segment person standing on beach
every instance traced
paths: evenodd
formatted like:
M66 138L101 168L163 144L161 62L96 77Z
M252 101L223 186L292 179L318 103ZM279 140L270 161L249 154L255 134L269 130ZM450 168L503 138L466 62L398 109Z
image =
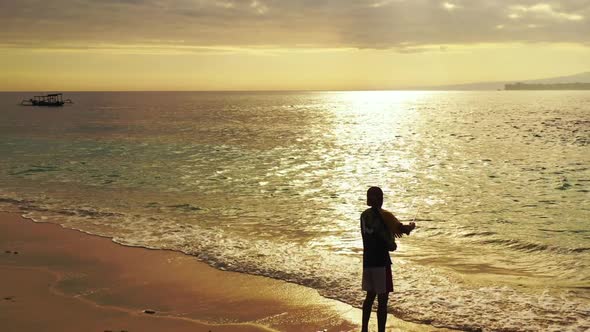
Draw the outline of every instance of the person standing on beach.
M378 187L370 187L367 192L367 205L371 207L363 212L360 219L363 244L363 265L362 288L366 293L366 297L363 303L362 316L362 332L368 332L368 325L374 301L377 296L378 300L377 319L379 332L385 332L387 314L387 305L389 293L393 291L393 282L391 270L392 262L389 253L397 248L393 237L401 237L403 233L408 235L416 227L413 222L408 225L402 224L392 213L381 208L383 203L383 191Z

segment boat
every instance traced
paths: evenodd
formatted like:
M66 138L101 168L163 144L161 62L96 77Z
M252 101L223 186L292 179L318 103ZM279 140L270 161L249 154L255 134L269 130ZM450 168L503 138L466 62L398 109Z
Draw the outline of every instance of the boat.
M22 100L21 105L32 106L51 106L55 107L58 106L62 106L67 103L74 103L69 99L63 100L63 93L58 93L54 94L50 94L42 96L34 96L33 98L26 100Z

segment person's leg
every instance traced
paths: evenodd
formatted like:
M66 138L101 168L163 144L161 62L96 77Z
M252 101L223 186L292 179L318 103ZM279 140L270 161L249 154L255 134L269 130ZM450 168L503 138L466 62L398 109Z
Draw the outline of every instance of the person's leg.
M378 331L381 332L385 332L385 329L387 317L387 311L388 293L382 293L378 294L378 307L377 311L378 327Z
M366 297L363 303L362 314L362 328L361 332L368 332L368 324L370 317L372 309L373 304L376 296L376 292L367 291Z

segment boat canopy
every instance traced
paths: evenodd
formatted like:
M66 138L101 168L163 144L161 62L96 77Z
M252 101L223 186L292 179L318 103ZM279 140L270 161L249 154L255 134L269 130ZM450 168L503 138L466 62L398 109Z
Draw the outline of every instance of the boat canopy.
M62 106L66 103L73 103L70 99L63 100L63 93L55 93L53 94L41 95L35 96L28 100L24 100L20 103L23 105L40 106Z

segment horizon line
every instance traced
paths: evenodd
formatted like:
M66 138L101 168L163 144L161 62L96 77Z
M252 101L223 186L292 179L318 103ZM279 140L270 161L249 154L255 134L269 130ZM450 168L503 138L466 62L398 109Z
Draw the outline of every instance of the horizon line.
M443 92L448 91L504 91L504 89L454 89L416 88L398 88L396 89L278 89L274 90L270 89L236 90L0 90L0 93L7 93L30 92L34 93L41 92L57 92L55 93L64 92L73 92L77 93L82 92L200 92L204 93L221 92L367 92L392 91L390 92L399 91L403 91L410 92L414 91L418 92L423 91Z

